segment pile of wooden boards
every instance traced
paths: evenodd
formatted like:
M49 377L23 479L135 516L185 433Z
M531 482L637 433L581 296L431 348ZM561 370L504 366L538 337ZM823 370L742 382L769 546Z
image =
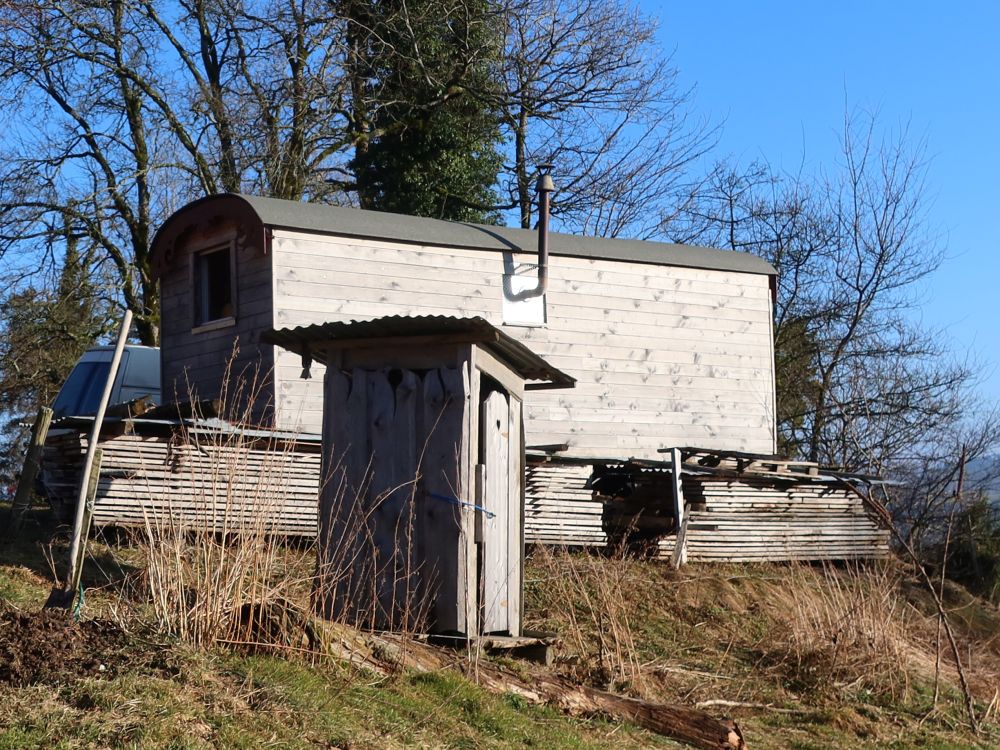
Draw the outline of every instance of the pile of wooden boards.
M772 459L755 461L715 456L710 467L688 459L683 465L682 486L686 512L685 559L690 562L725 562L862 559L888 556L890 533L884 509L858 492L843 476L820 470L815 464ZM591 466L551 459L529 465L525 508L526 542L601 548L619 539L620 525L634 501L604 498L590 489ZM636 475L643 477L632 499L641 495L651 517L646 524L641 517L632 522L638 530L662 523L672 504L671 490L672 474L662 463L658 471L649 470L648 462L636 462ZM655 541L654 554L661 559L671 559L678 538L673 528Z
M177 520L205 523L221 531L245 524L265 525L269 533L312 537L316 533L321 447L319 439L268 439L264 431L244 434L131 419L127 432L102 435L103 454L93 519L96 526L133 526ZM756 461L724 457L707 465L695 456L686 456L682 485L686 511L685 556L688 562L816 560L875 558L888 556L890 533L883 509L857 492L847 481L802 462ZM585 461L529 461L525 481L524 539L527 544L601 548L618 542L632 505L597 494L590 485L594 466ZM84 429L55 429L45 444L42 473L44 489L55 509L67 517L75 500L87 439ZM657 524L662 524L664 508L670 508L670 471L645 472L651 483L641 494ZM670 559L678 537L671 530L654 542L656 557ZM638 529L643 527L641 518L632 521Z
M309 536L316 534L318 488L320 475L320 441L280 440L260 434L132 420L126 433L101 436L103 454L92 522L98 526L141 526L147 523L161 525L178 522L205 524L221 533L254 527L273 534ZM51 432L43 454L42 484L55 511L64 517L71 514L88 439L85 431L62 429Z
M837 482L803 478L781 479L747 473L741 478L684 475L684 493L689 510L686 540L688 561L728 561L733 562L875 558L888 556L890 531L857 492Z
M592 471L591 464L535 463L527 466L525 488L525 543L558 545L604 547L609 539L603 525L604 503L597 499L588 484Z

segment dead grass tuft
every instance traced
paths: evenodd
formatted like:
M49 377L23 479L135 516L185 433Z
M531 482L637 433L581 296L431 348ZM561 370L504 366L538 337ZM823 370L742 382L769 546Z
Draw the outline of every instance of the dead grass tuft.
M205 431L181 428L178 442L208 460L191 460L184 478L191 488L181 508L157 498L152 486L140 502L144 522L135 540L142 562L138 583L140 598L151 603L156 627L197 647L219 643L260 642L287 645L300 643L301 627L297 634L277 625L302 620L274 615L274 611L291 612L307 607L315 560L315 545L288 543L275 531L287 478L289 443L249 436L243 431L253 427L252 406L263 382L258 376L230 378L228 373L221 397L223 412L238 415L228 421L233 428ZM196 394L190 393L191 403L197 403Z
M911 647L911 634L905 623L905 604L900 595L900 576L897 568L887 564L862 565L850 563L842 567L793 565L788 568L785 586L777 590L771 604L777 632L784 632L784 637L768 640L770 667L801 689L841 689L848 687L903 701L909 696L910 684L907 654Z
M588 554L571 554L565 550L537 547L532 557L535 584L546 588L547 606L560 614L566 620L559 634L573 653L573 671L589 683L621 692L644 694L648 675L640 661L633 624L635 605L631 598L637 587L635 562L627 557L607 557Z

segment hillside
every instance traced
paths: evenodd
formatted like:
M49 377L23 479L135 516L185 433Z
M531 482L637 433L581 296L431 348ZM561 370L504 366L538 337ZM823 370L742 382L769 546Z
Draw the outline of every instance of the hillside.
M1000 650L995 641L1000 612L951 585L945 590L976 699L982 732L975 736L968 727L948 649L942 641L938 700L934 707L936 616L930 599L900 565L863 568L787 566L691 566L676 572L661 564L534 550L525 577L528 627L557 632L562 640L551 668L483 654L456 656L472 679L450 669L422 673L400 669L384 675L290 643L281 648L252 648L245 643L197 648L163 632L143 591L143 545L117 538L94 543L85 573L86 597L80 625L37 614L54 582L47 557L59 558L62 542L51 543L46 514L37 512L23 537L0 547L0 748L45 747L513 748L683 747L669 739L599 717L570 717L551 707L534 706L514 695L497 695L475 685L476 669L498 668L529 681L546 674L652 701L702 707L715 716L736 718L751 748L993 747L1000 736L994 717L1000 674ZM281 565L293 569L309 557L309 550L287 548Z

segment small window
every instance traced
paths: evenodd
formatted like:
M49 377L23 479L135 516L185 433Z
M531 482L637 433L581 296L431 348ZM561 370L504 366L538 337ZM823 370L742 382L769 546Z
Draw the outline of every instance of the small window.
M235 314L231 258L231 247L227 245L199 253L194 257L195 327L200 326L216 321L233 318Z

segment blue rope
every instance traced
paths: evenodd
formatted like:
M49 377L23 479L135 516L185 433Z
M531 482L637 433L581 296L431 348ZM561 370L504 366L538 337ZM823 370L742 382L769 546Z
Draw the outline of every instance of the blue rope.
M82 580L79 585L78 595L76 604L73 610L73 617L75 621L79 621L85 598Z
M454 505L468 507L481 512L485 514L487 518L493 519L497 515L481 506L451 497L434 493L428 493L432 498L450 503Z

